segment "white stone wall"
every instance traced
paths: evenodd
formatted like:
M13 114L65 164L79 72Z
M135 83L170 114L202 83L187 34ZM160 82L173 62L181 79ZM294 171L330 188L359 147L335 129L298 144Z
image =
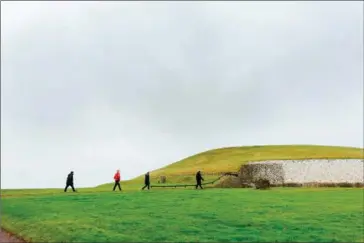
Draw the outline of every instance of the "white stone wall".
M364 159L313 159L311 160L278 160L255 162L251 162L248 164L259 164L274 163L283 165L284 177L284 183L302 183L317 182L322 183L326 182L333 183L345 182L354 183L359 182L364 183Z

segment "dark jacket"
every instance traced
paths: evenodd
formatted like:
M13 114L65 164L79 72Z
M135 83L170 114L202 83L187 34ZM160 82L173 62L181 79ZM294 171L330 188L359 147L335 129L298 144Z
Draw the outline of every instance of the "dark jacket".
M197 172L196 175L196 181L199 181L200 182L204 180L201 174L201 172Z
M73 173L69 173L67 177L67 179L66 183L70 185L73 184Z
M145 184L150 184L150 176L148 172L146 175L145 173L145 181L144 179Z

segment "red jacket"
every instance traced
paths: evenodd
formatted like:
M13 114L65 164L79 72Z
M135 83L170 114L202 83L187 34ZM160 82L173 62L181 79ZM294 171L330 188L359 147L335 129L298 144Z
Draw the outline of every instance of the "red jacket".
M114 179L116 181L120 181L120 174L118 171L116 174L115 172Z

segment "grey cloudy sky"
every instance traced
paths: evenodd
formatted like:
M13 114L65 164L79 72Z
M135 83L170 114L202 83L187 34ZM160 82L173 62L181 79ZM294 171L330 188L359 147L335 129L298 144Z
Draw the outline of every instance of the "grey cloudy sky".
M218 147L263 144L319 144L363 147L363 2L123 2L1 2L1 188L62 187L68 172L74 169L76 186L93 186L111 181L115 170L120 167L123 179L128 179L198 152Z

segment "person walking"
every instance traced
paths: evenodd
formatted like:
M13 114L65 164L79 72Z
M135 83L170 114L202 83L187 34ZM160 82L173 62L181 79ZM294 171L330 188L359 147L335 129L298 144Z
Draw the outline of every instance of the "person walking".
M200 171L199 170L196 174L196 188L197 190L199 186L202 190L203 189L202 185L202 181L204 181L203 177L202 176Z
M73 192L77 192L76 191L74 187L74 180L73 178L74 172L72 171L68 174L66 182L66 186L64 190L64 192L67 192L68 187L71 186L71 187L73 191Z
M115 183L113 189L114 192L116 188L118 185L119 191L123 190L121 189L120 180L120 170L117 170L117 171L114 176Z
M150 175L148 171L145 175L145 179L144 182L145 186L141 189L144 190L147 186L149 191L150 187Z

